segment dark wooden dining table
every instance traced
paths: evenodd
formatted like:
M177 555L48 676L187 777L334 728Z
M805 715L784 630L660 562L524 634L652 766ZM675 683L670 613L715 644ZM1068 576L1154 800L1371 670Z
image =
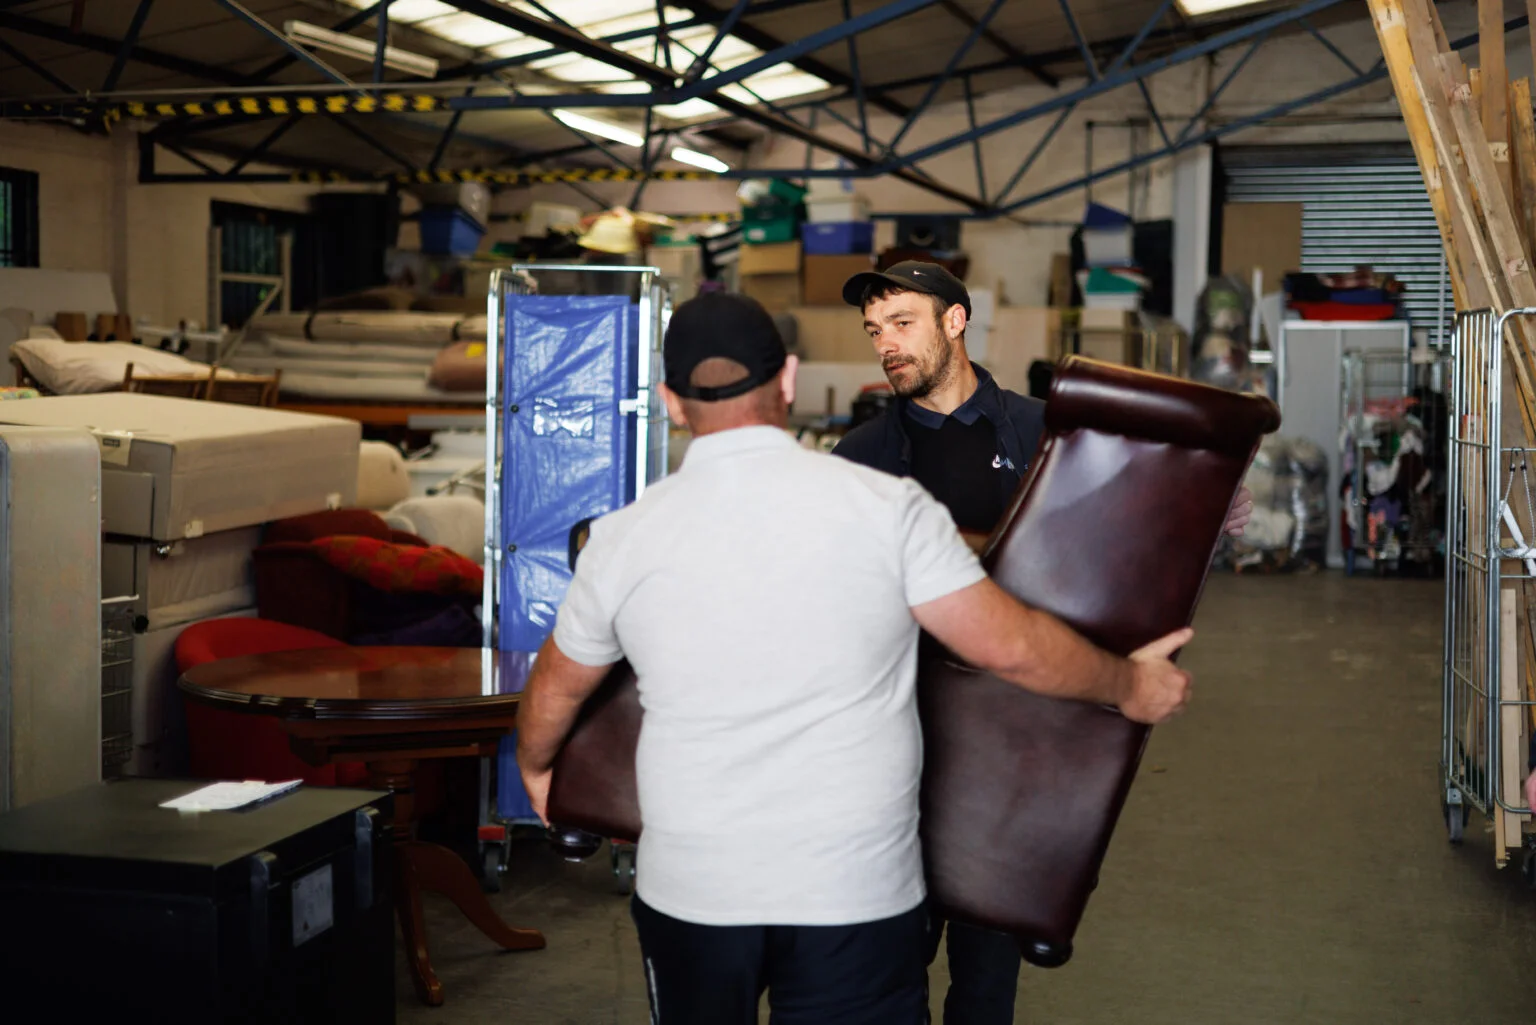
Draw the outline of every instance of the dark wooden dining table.
M418 769L425 760L494 755L499 741L515 728L520 695L530 663L528 654L464 648L369 647L289 651L231 658L198 665L182 676L178 684L190 699L242 713L274 716L288 734L293 751L312 764L361 761L367 764L370 784L393 793L397 908L413 980L421 999L432 1006L443 1003L443 988L431 965L420 894L425 889L448 897L479 930L505 950L543 949L546 939L535 929L510 927L494 912L468 864L450 849L416 838L415 782Z

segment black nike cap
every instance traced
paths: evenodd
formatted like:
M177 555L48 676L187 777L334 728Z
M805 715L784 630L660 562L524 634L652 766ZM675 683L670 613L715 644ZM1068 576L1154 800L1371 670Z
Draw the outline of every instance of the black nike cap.
M861 309L864 292L872 285L889 285L904 290L924 293L936 296L950 305L961 305L968 317L972 314L970 298L964 283L939 264L921 261L901 261L882 271L867 271L858 273L849 278L843 287L842 295L847 304Z
M737 293L711 292L682 303L673 313L665 334L663 360L667 388L681 397L705 402L720 401L742 395L771 381L786 364L787 350L771 315L755 300ZM726 358L747 367L748 373L743 379L716 388L690 385L690 376L699 365L710 358Z

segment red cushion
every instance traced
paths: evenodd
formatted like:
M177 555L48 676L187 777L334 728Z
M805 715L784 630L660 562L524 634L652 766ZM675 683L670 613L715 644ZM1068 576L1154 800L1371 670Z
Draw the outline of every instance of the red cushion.
M263 543L291 541L310 541L337 534L371 537L383 540L391 540L393 531L379 514L365 509L336 509L280 520L269 524L263 536Z
M326 562L345 573L385 592L478 595L482 590L483 570L471 560L442 546L421 547L391 543L367 537L336 535L312 541L311 546Z

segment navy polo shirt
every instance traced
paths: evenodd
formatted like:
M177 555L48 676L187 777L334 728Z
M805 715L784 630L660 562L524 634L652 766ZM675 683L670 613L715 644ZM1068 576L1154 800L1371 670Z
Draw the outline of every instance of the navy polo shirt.
M983 366L973 363L979 386L969 399L947 416L899 398L887 410L848 433L833 453L861 464L918 480L945 506L962 529L988 533L1007 508L1043 436L1045 402L1000 388Z

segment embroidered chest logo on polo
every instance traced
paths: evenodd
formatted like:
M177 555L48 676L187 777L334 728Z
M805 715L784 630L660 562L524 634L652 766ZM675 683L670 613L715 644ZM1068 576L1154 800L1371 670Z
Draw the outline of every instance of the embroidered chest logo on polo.
M1006 468L1011 470L1015 469L1014 464L1006 457L1002 455L995 455L992 464L993 469L999 469Z

